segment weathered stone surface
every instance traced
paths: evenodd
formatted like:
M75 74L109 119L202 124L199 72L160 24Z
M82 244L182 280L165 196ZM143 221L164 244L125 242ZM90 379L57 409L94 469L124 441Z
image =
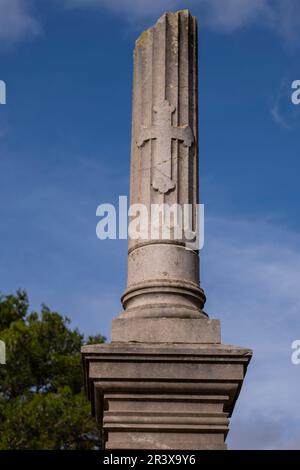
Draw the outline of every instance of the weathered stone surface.
M118 318L114 320L114 327L112 333L112 342L118 341L119 342L166 343L220 343L221 339L220 334L220 322L217 320L211 320L203 318L170 318L150 317L148 318Z
M240 390L251 354L251 350L222 345L150 345L118 344L114 343L109 345L97 345L83 347L83 358L86 375L85 381L88 394L92 403L92 408L103 431L104 445L107 449L226 449L225 439L228 432L229 418Z

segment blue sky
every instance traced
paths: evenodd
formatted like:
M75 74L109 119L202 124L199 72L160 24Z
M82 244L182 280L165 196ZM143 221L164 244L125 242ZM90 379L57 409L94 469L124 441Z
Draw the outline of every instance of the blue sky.
M21 287L28 291L32 307L38 309L42 302L71 318L73 324L88 334L99 332L109 337L111 319L121 311L119 298L126 284L126 241L99 241L96 237L96 207L103 202L117 203L119 195L129 194L129 176L132 64L132 51L136 37L167 9L190 8L199 21L199 76L201 200L206 206L205 247L201 253L201 279L208 298L206 310L212 317L221 319L224 343L247 346L254 349L254 356L233 418L228 443L231 448L300 448L300 366L291 365L291 342L300 338L300 275L299 152L300 108L291 103L291 82L300 78L300 6L297 0L189 0L185 2L169 0L63 0L0 0L0 79L7 83L7 104L0 107L0 291L10 293Z

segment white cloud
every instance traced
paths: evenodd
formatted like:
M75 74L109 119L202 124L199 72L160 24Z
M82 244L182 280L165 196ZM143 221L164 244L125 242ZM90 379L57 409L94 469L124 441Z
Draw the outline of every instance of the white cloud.
M190 8L193 13L199 17L200 23L205 25L216 31L230 33L243 28L257 25L272 30L291 43L296 43L299 35L300 19L300 10L298 0L188 0L184 2L180 0L59 0L47 0L56 6L69 9L78 8L93 8L98 9L100 15L103 8L117 14L122 15L137 26L140 30L141 24L136 24L147 20L152 21L166 10L175 10L181 8ZM41 26L33 13L33 6L37 9L39 4L38 0L0 0L0 38L9 41L19 40L30 34L36 34Z
M135 18L140 17L146 17L156 15L168 10L174 10L178 8L190 8L195 15L199 12L201 21L201 14L207 23L212 26L225 30L231 31L254 21L261 15L269 15L270 11L269 0L187 0L183 2L180 0L116 0L65 0L66 5L72 7L86 7L91 6L100 8L104 7L120 14L124 13Z
M291 44L296 44L299 39L300 15L300 11L299 0L274 0L274 11L271 18L269 18L273 20L271 25L285 40Z
M163 12L169 10L174 10L178 8L190 8L193 14L198 16L201 24L206 25L212 29L221 32L226 32L230 33L245 27L256 25L272 30L283 37L289 42L295 42L299 34L300 18L299 0L187 0L183 2L180 0L120 0L65 0L65 5L72 7L96 7L109 9L115 13L125 15L132 20L140 19L159 15Z
M137 0L139 1L131 0L64 0L65 4L70 7L93 7L106 8L118 14L125 14L134 18L140 17L141 18L159 14L167 10L176 8L180 4L180 0Z
M280 107L278 102L275 102L270 111L271 112L271 116L275 124L276 124L281 128L286 129L289 127L285 119L281 113Z
M39 23L33 15L31 7L31 0L0 0L0 41L5 41L14 42L20 40L29 35L34 35L40 32L40 28Z
M299 384L300 366L291 365L291 344L293 340L300 339L300 292L299 288L300 258L299 233L293 232L270 220L248 220L238 219L228 220L218 217L206 219L206 245L202 253L202 285L208 297L207 312L210 316L221 320L223 342L253 348L254 354L232 421L229 443L230 448L300 448L300 435L298 424L300 419Z
M200 2L192 1L195 6L203 7L203 11L205 15L206 22L215 29L230 32L236 30L260 20L262 18L268 17L270 14L270 8L268 0L227 0L225 3L224 0L200 0Z

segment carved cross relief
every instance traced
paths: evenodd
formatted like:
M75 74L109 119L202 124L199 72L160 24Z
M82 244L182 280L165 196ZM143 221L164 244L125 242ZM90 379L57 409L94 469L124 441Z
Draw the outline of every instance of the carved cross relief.
M156 190L163 194L175 189L176 184L172 179L172 140L183 142L184 146L189 147L193 144L194 140L192 129L188 126L180 127L176 127L172 126L172 115L176 108L166 100L165 100L152 108L155 114L155 123L150 127L142 127L137 141L137 145L140 149L147 141L155 139L156 141L156 156L153 169L152 182L152 187Z

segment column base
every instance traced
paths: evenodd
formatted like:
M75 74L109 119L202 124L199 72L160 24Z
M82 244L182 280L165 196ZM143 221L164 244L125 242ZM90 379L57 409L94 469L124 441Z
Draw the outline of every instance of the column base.
M198 315L198 318L170 318L148 317L142 318L126 317L125 315L114 319L112 323L112 342L129 343L127 342L144 343L181 343L185 344L190 343L220 343L221 339L220 328L220 321L213 319L203 318Z
M229 428L229 419L241 388L248 364L252 355L251 350L243 348L218 344L171 344L132 344L112 343L101 345L90 345L82 348L86 390L92 405L92 410L102 431L104 449L192 450L201 449L221 450L226 449L225 441Z

